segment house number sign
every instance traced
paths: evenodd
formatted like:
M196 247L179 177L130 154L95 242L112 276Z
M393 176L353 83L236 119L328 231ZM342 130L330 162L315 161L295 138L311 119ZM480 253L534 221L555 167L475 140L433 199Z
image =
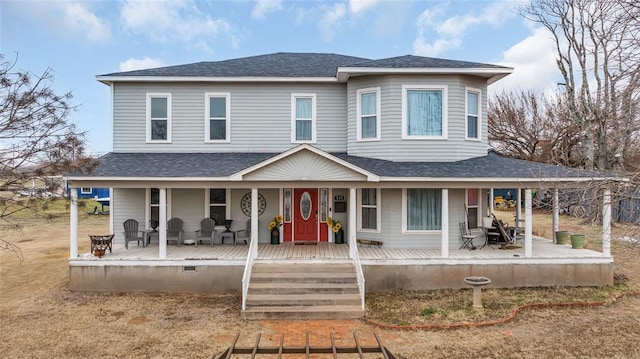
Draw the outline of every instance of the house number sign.
M345 199L344 195L335 195L334 197L334 201L344 201Z

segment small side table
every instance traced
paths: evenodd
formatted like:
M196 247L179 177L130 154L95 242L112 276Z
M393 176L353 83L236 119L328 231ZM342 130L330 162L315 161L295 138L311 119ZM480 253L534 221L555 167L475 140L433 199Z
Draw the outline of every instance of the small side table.
M221 244L225 244L224 243L225 238L229 238L233 240L233 245L237 244L235 243L236 241L235 232L230 231L228 232L225 231L220 234L221 242Z

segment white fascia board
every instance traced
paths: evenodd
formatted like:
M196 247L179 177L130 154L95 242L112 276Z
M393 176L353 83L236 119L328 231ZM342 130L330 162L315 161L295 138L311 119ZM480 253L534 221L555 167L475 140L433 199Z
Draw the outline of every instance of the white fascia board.
M89 182L94 181L98 181L102 182L107 181L122 181L143 182L147 181L160 182L185 182L208 181L229 181L229 177L66 177L66 181L85 181Z
M230 176L231 180L238 181L243 181L243 176L256 170L267 166L279 160L303 150L307 150L316 154L328 160L341 165L367 177L368 182L379 182L380 178L379 176L367 171L348 162L340 159L328 153L314 147L308 144L302 144L268 159L248 168L238 172Z
M513 72L514 68L389 68L367 67L339 67L337 70L337 77L338 81L346 81L349 77L350 74L464 74L488 77L489 79L489 83L494 82L503 77Z
M335 83L339 81L336 77L249 77L212 77L190 76L96 76L97 80L109 85L115 82L285 82L292 82Z
M601 177L590 177L570 178L560 177L538 178L507 178L501 177L497 178L493 177L469 177L461 178L457 177L453 178L447 177L380 177L380 182L481 182L510 183L517 182L528 183L551 182L579 182L606 181L617 180L613 178Z

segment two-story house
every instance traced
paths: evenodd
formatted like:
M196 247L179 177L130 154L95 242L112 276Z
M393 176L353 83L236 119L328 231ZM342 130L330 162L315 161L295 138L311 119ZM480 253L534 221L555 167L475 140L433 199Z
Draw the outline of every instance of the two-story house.
M222 61L198 63L101 75L96 78L111 88L113 127L113 151L100 159L102 165L90 175L72 175L68 177L71 187L111 187L111 232L115 234L113 252L99 258L77 252L77 212L72 206L70 276L73 289L224 292L243 291L243 310L257 263L304 263L308 266L339 262L348 264L356 277L363 310L366 279L366 291L462 287L464 276L485 275L498 287L554 285L600 285L612 283L613 260L609 252L607 234L603 253L572 249L532 235L531 188L573 186L600 179L594 174L561 167L510 159L488 150L487 127L487 86L513 72L511 68L487 64L412 56L376 60L326 53L277 53ZM514 188L523 193L524 213L517 207L523 236L512 251L484 245L483 220L492 208L492 188ZM203 218L214 218L218 227L213 245L168 245L166 229L169 218L180 218L183 223L183 241L195 238ZM148 229L151 220L159 223L156 238L148 245L123 247L123 222L131 218L140 223L140 230ZM247 246L226 244L224 221L234 236L247 229ZM346 244L335 244L330 221L341 223ZM283 216L274 246L268 226L275 216ZM475 229L473 243L466 246L460 230L464 227ZM557 216L549 233L558 229Z

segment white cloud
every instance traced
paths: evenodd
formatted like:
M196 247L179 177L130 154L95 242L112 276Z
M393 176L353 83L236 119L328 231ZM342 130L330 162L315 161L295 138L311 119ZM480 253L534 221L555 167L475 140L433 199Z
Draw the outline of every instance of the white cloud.
M341 21L345 16L347 14L345 5L341 3L337 3L332 7L326 8L322 17L318 24L321 33L323 38L327 42L331 42L334 38L336 34L340 27Z
M365 11L376 6L378 2L378 0L349 0L349 8L350 12L354 14Z
M166 65L162 61L158 59L153 59L148 57L144 57L146 58L140 59L130 58L124 61L119 64L119 71L123 72L126 71L130 71L144 69L162 67Z
M232 26L225 18L213 18L201 12L194 1L190 0L158 1L132 0L126 0L121 9L120 14L125 29L135 34L144 35L157 42L182 42L193 44L202 49L202 42L212 43L217 36L221 34L231 37L232 33Z
M515 9L521 2L507 1L498 1L488 5L479 13L471 9L466 15L455 15L444 19L445 8L441 6L437 6L431 9L427 9L421 13L417 20L416 27L417 25L418 35L414 42L414 53L418 55L427 56L437 56L446 49L452 49L460 46L464 37L469 30L476 26L482 25L499 26L508 19L516 15Z
M548 31L544 28L538 28L533 30L529 36L503 53L502 59L499 64L515 68L514 72L505 78L489 86L489 93L498 93L515 89L522 89L541 90L547 92L557 90L557 81L559 76L559 72L557 68L555 56L555 44Z
M257 0L255 5L251 13L251 18L255 20L264 20L267 14L279 11L283 9L282 0Z
M85 36L90 42L104 42L110 38L110 24L105 20L100 18L86 8L86 3L65 3L63 6L63 11L65 16L61 19L63 21L63 25L71 32Z

